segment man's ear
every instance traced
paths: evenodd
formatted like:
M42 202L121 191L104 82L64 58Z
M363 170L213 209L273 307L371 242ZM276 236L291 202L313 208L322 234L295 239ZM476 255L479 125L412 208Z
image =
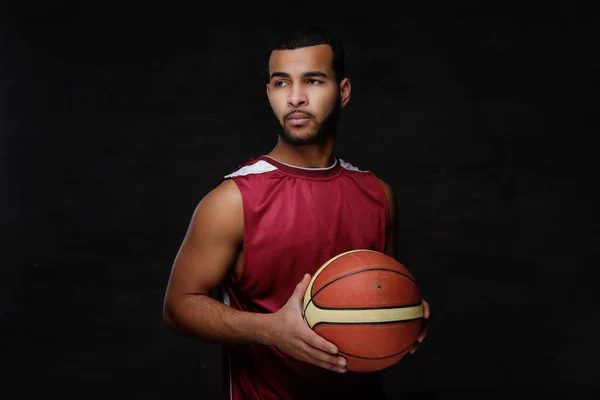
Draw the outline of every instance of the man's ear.
M351 84L349 78L345 77L340 83L339 86L341 103L341 107L344 107L349 102L351 95Z

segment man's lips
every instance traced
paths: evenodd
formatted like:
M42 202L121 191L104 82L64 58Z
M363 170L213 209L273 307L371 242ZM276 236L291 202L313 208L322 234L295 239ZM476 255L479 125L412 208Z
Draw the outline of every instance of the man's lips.
M294 113L287 116L286 119L291 126L298 127L309 125L311 118L309 115L303 113Z
M308 125L312 117L310 115L300 112L295 112L291 114L290 114L285 118L288 122L291 125L295 127L299 127Z
M286 119L291 120L299 120L310 119L310 116L306 114L302 113L294 113L287 116Z

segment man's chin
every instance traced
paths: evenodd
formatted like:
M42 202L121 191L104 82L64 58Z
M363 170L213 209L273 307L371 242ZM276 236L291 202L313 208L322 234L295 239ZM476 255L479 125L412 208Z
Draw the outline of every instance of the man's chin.
M301 129L284 129L280 131L280 135L287 143L295 145L306 145L315 143L318 139L318 132L312 132Z

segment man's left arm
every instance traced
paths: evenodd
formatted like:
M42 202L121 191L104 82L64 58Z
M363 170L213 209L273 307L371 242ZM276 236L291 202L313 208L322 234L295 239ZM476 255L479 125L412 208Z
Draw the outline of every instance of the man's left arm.
M386 235L385 254L395 259L396 259L396 241L398 226L397 204L395 195L390 185L383 180L379 179L386 196L388 207L386 226ZM428 328L428 319L430 315L430 307L428 302L422 299L424 316L422 328L415 342L410 350L410 354L414 353L427 334Z

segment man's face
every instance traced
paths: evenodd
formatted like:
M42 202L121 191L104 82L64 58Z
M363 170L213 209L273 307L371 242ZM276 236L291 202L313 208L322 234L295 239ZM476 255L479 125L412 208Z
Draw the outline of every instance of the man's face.
M332 51L330 45L319 45L289 50L277 50L272 52L269 64L269 73L270 79L267 85L267 94L274 113L283 128L280 134L288 143L298 145L315 143L332 134L336 127L340 108L346 105L349 98L350 87L348 79L344 79L338 87L332 66Z

